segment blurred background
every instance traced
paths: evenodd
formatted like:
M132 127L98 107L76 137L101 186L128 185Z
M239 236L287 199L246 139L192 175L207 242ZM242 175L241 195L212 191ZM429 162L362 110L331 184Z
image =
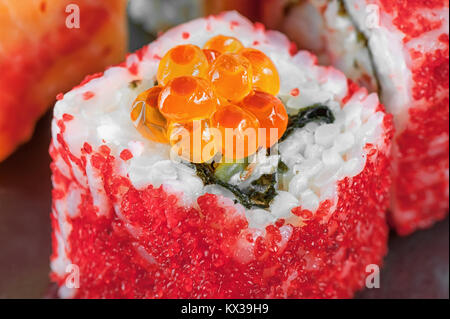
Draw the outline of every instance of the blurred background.
M51 109L39 121L32 139L21 147L5 161L0 163L0 298L38 298L53 297L48 277L49 271L49 259L51 252L51 227L50 223L51 199L50 159L48 153L50 134ZM357 298L449 298L449 223L448 218L431 229L417 232L411 236L402 238L391 233L390 249L381 273L381 288L363 291L358 294ZM260 2L268 0L133 0L128 4L128 50L133 51L148 43L160 32L172 26L196 17L232 9L236 9L253 20L261 19ZM278 27L275 22L272 27Z

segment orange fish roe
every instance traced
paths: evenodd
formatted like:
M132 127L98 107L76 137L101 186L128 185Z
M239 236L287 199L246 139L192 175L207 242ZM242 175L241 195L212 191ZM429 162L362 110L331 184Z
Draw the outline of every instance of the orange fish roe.
M203 52L206 57L209 64L210 65L212 65L217 58L217 57L221 55L222 54L218 51L217 50L203 49Z
M223 106L225 106L231 103L226 99L220 96L216 97L218 98L218 107Z
M166 133L167 122L165 118L160 112L158 108L158 97L162 89L162 86L156 86L140 94L133 103L131 114L131 119L140 133L145 137L153 141L161 143L167 143L168 141Z
M208 66L208 61L202 50L198 46L187 44L189 45L183 45L177 46L168 51L161 60L157 72L157 79L160 85L166 85L171 80L177 77L188 75L207 78Z
M131 113L131 118L143 135L154 141L171 144L174 148L175 154L190 162L201 163L209 161L220 151L226 159L237 160L253 154L261 147L270 148L281 138L287 128L288 116L283 104L275 96L280 90L280 80L278 72L274 64L267 55L257 49L245 48L236 38L219 35L209 40L203 49L191 44L173 47L161 60L157 74L157 79L160 85L139 95Z
M258 149L257 132L260 127L259 121L256 116L238 106L231 104L229 104L218 109L211 118L211 123L212 127L217 128L221 134L221 138L216 138L215 141L217 148L221 150L225 158L230 159L241 159L249 156L255 153Z
M262 52L262 51L250 48L246 48L239 52L243 56L249 60L252 66L253 74L253 86L257 88L262 91L275 95L279 93L280 87L280 80L278 72L274 64L268 56Z
M233 37L221 35L219 35L212 38L205 44L204 49L215 50L221 53L236 53L240 51L240 50L244 48L244 45L237 39Z
M214 157L217 152L213 140L213 136L209 119L205 119L201 120L197 120L185 123L181 123L171 122L168 127L168 134L171 146L175 146L174 150L177 155L184 159L194 163L203 163L208 161Z
M158 102L159 109L164 116L171 121L180 122L186 122L199 119L209 118L216 109L217 107L217 98L214 94L207 80L201 78L190 76L182 76L171 80L162 90Z
M253 74L252 67L248 59L238 54L230 53L225 53L218 57L211 67L209 74L210 80L217 94L222 97L227 99L232 102L238 102L251 92L252 88L252 82Z
M255 115L259 121L261 127L266 129L265 138L259 138L260 142L260 146L269 148L275 144L283 135L286 130L288 123L288 115L282 102L276 97L270 94L259 91L254 91L253 93L244 98L244 100L239 104L241 107ZM271 137L271 129L277 129L277 134Z

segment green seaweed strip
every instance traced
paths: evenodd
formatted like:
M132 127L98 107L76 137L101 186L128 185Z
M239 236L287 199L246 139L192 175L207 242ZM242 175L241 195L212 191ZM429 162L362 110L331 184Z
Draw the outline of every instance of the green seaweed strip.
M335 120L334 114L332 112L327 106L320 104L315 104L311 106L300 110L298 114L289 117L288 127L285 132L280 141L284 141L289 135L293 133L295 129L305 127L309 122L325 123L329 124L334 122Z
M279 174L283 174L288 172L289 168L284 162L280 160L278 166L278 170L277 170Z
M204 164L195 164L196 172L197 174L202 180L205 185L219 185L231 191L236 197L238 202L242 204L245 207L249 209L253 207L268 208L272 200L277 194L275 187L277 180L276 173L263 175L258 179L252 182L250 186L246 189L242 190L235 186L230 184L227 182L222 180L216 176L214 168L212 164L202 163Z
M249 209L252 207L252 204L249 197L245 194L237 187L221 180L215 176L213 165L204 163L202 164L195 164L196 172L197 174L202 180L205 185L212 185L216 184L221 186L227 189L233 193L241 204L245 207Z
M348 16L348 17L353 25L357 31L357 38L358 42L362 44L368 50L370 61L374 74L374 76L377 87L378 92L377 92L379 96L382 96L382 89L380 79L380 77L377 70L374 58L373 53L368 44L368 40L364 33L359 29L354 19L348 12L348 10L344 1L345 0L338 0L340 8L339 9L339 13L337 14L344 16Z
M252 182L250 187L244 191L249 198L252 205L257 207L264 208L269 208L270 204L274 198L277 194L275 187L277 180L276 173L272 174L267 174L263 175L258 179Z
M139 80L133 80L135 81L131 81L129 84L129 87L132 89L136 89L141 83L143 81Z
M338 15L343 16L348 16L348 13L344 3L343 0L338 0L339 6ZM330 3L333 0L329 0Z
M247 168L248 164L247 158L244 162L240 163L222 163L218 164L214 171L214 175L219 179L225 182L229 182L231 178L232 177L237 174L242 172Z

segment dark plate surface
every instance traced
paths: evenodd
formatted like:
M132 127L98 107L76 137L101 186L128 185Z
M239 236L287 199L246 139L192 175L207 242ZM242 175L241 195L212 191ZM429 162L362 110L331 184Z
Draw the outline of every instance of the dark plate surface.
M51 209L51 188L48 149L50 138L50 126L51 116L50 111L38 124L35 135L31 141L22 147L6 161L0 164L0 298L42 298L49 292L49 258L51 251L51 229L49 216ZM384 267L381 272L381 284L379 289L365 290L357 294L358 298L449 298L449 218L428 230L418 232L404 239L391 233L389 254L386 258ZM130 50L134 50L150 40L143 32L131 25Z

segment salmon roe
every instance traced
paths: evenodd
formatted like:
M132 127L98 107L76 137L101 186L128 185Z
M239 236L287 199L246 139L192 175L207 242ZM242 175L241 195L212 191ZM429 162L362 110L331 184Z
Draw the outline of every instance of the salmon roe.
M252 88L252 82L253 74L252 67L248 59L238 54L232 53L226 53L219 56L210 68L209 77L216 93L220 96L232 102L238 102L251 92Z
M190 75L200 77L207 78L208 68L209 66L207 58L201 49L194 45L189 44L185 45L180 45L173 48L166 53L160 62L157 73L158 84L165 85L171 80L177 77Z
M282 137L286 130L288 123L288 115L284 106L280 100L274 96L265 92L259 91L255 91L243 99L239 104L242 108L252 113L259 121L261 128L265 128L265 136L259 136L259 146L269 148L272 146ZM276 129L276 132L272 133L273 129Z
M170 81L162 90L159 96L158 104L160 112L169 120L177 122L186 122L198 119L209 118L217 108L217 99L207 81L201 78L190 76L181 76Z
M275 96L280 91L280 79L277 69L269 57L261 51L246 47L236 38L220 35L210 39L205 45L203 49L191 44L177 46L168 51L161 60L157 73L158 86L146 91L137 97L131 112L131 118L142 135L156 142L171 144L176 155L191 162L200 163L211 161L219 151L226 160L236 161L256 153L259 148L270 148L282 137L286 130L288 122L288 115L282 102Z
M219 51L208 49L203 49L203 52L206 57L209 64L210 65L212 65L215 61L221 54Z
M274 95L278 94L280 87L280 80L278 72L274 64L270 58L265 54L262 51L250 48L246 48L238 52L243 56L249 60L252 66L253 74L253 86L260 90L268 93Z
M184 123L171 122L168 127L168 134L171 146L175 146L174 151L180 157L194 163L203 163L208 161L214 157L217 152L212 133L210 121L209 119L204 119L202 120L195 120L190 122Z
M131 114L131 119L140 133L145 137L153 141L161 143L167 143L168 141L166 134L167 122L164 116L160 112L158 108L158 97L162 89L162 86L156 86L140 94L133 103Z
M221 138L216 138L215 141L217 148L222 151L223 156L227 159L242 159L255 153L258 149L257 134L260 124L256 116L237 105L229 104L218 109L211 118L211 124L213 128L217 128L221 134Z
M230 36L219 35L212 38L204 45L204 49L215 50L221 53L236 53L240 51L240 50L244 48L244 46L239 40L235 38Z

